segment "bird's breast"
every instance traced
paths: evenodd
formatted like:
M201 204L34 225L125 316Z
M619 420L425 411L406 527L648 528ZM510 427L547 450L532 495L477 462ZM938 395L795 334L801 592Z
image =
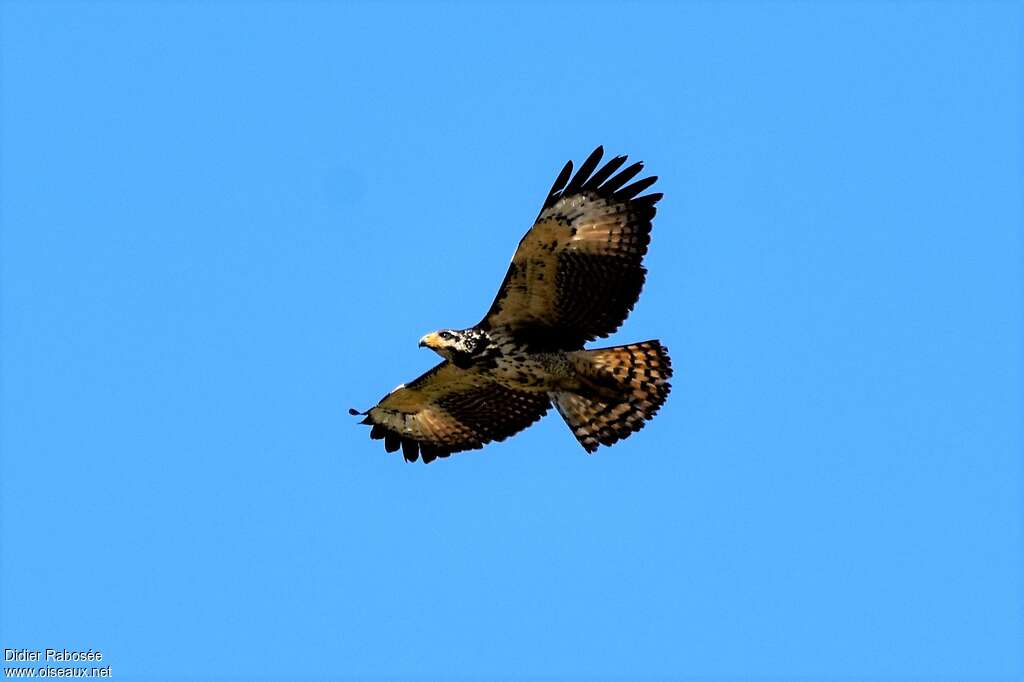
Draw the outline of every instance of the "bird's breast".
M522 351L499 355L494 360L494 367L488 372L491 377L504 385L517 390L545 392L558 389L564 386L572 373L571 366L563 353L530 353Z

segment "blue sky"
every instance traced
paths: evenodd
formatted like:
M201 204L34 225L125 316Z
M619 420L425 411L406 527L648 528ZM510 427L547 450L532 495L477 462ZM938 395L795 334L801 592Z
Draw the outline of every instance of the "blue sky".
M2 399L0 442L0 646L101 649L116 679L562 678L813 679L1020 679L1024 676L1022 406L1021 6L1010 3L438 4L9 2L2 6ZM565 159L581 159L596 145L646 161L665 195L655 223L647 286L634 313L610 342L660 338L673 352L675 388L663 412L640 434L588 458L555 414L510 441L423 467L386 454L348 414L433 365L436 356L415 346L423 332L475 323L491 301L511 254Z

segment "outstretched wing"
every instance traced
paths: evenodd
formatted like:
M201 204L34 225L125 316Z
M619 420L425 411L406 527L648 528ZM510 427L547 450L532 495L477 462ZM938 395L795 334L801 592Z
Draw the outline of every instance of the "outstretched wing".
M615 157L596 172L604 150L599 146L572 177L572 161L568 162L556 180L534 225L520 242L494 302L479 326L484 329L503 332L537 350L569 350L582 348L584 343L611 334L621 325L639 297L647 273L641 263L650 241L651 224L661 193L638 196L656 181L656 175L626 185L644 168L642 163L634 163L616 174L626 161L626 156Z
M546 413L551 405L546 394L520 392L505 387L471 370L460 369L446 360L410 383L398 387L367 412L363 423L371 426L370 438L384 440L387 452L393 452L401 448L406 461L415 461L420 454L426 463L462 450L477 449L492 441L501 441L529 426Z

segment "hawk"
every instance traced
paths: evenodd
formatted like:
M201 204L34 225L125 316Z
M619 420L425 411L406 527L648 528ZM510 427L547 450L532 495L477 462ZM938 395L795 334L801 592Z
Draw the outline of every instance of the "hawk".
M612 444L641 429L663 405L670 391L671 364L666 348L657 340L585 351L583 344L611 334L622 324L639 297L647 273L642 264L661 192L641 195L657 181L656 175L631 182L643 169L642 161L622 168L628 157L617 156L599 168L604 149L598 146L572 175L573 163L568 161L557 177L535 221L518 246L490 309L479 323L467 329L445 329L424 335L418 343L445 358L441 363L407 384L400 385L368 411L349 410L352 415L363 415L372 439L383 439L386 452L401 450L407 462L421 458L425 463L512 436L540 419L553 404L587 453Z

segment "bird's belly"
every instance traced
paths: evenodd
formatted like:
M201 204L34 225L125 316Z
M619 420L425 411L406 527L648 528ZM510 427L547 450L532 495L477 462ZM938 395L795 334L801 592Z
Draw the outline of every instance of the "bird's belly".
M570 387L574 375L571 365L563 353L521 353L505 355L496 359L495 365L489 372L496 381L511 388L531 392L546 392Z

